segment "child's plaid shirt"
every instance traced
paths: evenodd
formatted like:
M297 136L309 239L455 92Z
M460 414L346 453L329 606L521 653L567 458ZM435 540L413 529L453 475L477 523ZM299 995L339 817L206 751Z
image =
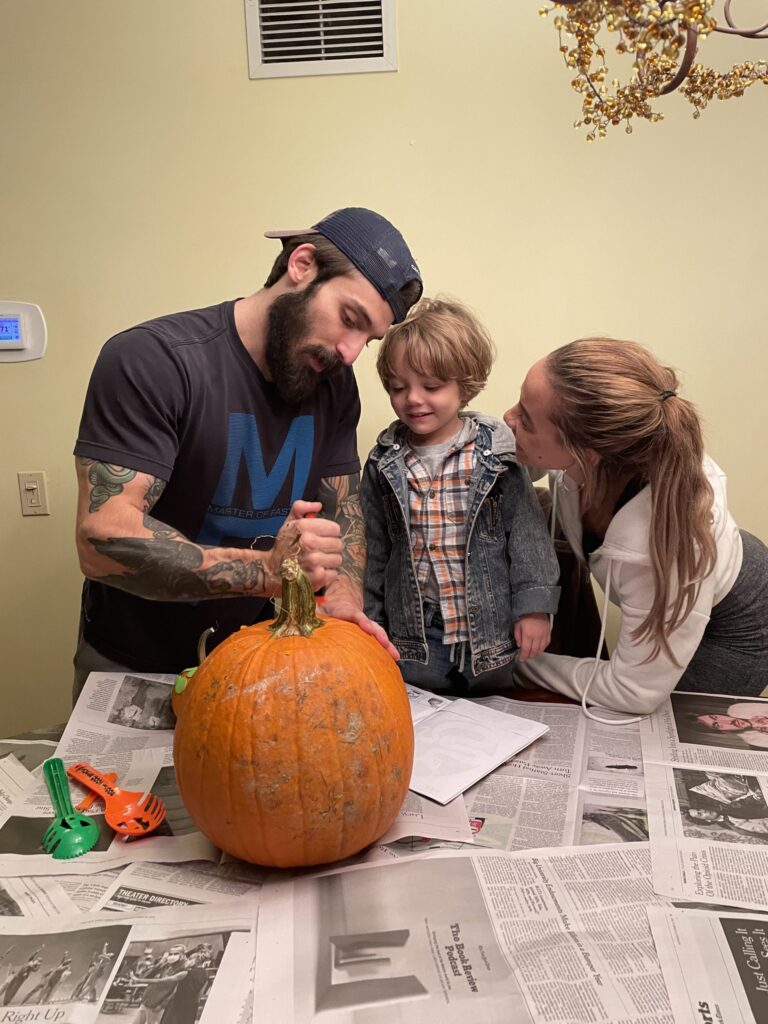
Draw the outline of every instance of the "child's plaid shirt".
M440 469L431 480L416 452L409 448L404 458L408 479L412 554L421 593L425 591L432 570L439 588L440 609L444 625L444 644L453 644L469 640L466 601L465 561L466 522L469 490L474 463L475 437L466 440L466 432L462 430L455 446L450 448Z

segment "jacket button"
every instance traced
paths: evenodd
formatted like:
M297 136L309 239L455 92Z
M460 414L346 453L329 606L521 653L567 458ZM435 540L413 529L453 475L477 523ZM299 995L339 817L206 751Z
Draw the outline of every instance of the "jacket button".
M433 543L430 543L428 547L430 551L434 551L437 550L437 545Z
M436 493L433 489L428 492L428 498L433 499L436 497Z

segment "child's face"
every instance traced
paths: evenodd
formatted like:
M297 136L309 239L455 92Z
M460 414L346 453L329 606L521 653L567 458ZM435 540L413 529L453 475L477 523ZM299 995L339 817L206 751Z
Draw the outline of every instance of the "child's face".
M451 438L460 427L459 412L462 402L459 384L456 380L445 381L436 377L419 374L410 367L405 359L404 346L402 342L394 348L391 361L392 373L389 386L389 395L392 406L399 419L408 426L417 444L421 445L438 444Z

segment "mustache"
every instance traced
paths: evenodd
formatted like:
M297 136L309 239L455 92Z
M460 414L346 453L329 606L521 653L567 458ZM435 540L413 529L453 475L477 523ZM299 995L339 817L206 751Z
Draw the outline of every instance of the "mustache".
M333 352L322 346L310 345L302 347L302 352L312 357L321 367L321 373L330 375L336 372L342 368L343 362L337 353Z

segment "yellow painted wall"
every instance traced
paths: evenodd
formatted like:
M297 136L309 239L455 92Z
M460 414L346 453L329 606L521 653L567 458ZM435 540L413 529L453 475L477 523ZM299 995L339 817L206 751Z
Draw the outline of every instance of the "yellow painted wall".
M301 226L342 205L368 205L388 215L404 230L422 267L428 291L450 293L470 303L494 332L500 355L492 381L478 405L497 414L512 403L527 365L558 344L591 331L636 338L685 371L685 389L705 416L710 453L728 469L732 506L740 524L768 538L768 494L763 446L768 435L768 348L765 341L767 91L715 106L695 122L680 96L661 101L667 120L589 146L571 126L579 112L551 25L537 17L538 0L399 0L399 72L251 82L247 77L243 0L2 0L0 80L0 298L38 302L49 321L49 349L43 361L0 366L0 641L2 652L0 734L65 719L68 708L80 581L73 544L75 485L71 452L88 375L99 347L111 333L145 318L246 293L260 285L277 245L260 237L265 228ZM367 352L358 363L364 406L359 445L365 453L390 412ZM31 468L48 472L52 515L47 518L21 518L15 472ZM704 55L724 54L723 40L713 40ZM737 60L747 44L731 43Z

